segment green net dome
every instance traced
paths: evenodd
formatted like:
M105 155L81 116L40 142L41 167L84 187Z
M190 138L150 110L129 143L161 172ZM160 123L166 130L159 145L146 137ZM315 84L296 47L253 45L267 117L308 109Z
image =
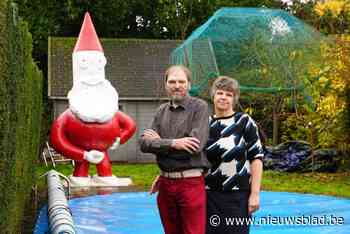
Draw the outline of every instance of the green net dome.
M179 46L171 53L171 63L185 65L190 68L193 73L193 82L192 95L198 95L207 88L210 80L220 75L231 76L239 81L242 92L248 91L272 93L277 92L303 89L304 85L303 80L307 72L309 62L315 62L320 56L320 44L324 37L314 29L297 18L282 10L262 8L221 8L204 24L198 28Z

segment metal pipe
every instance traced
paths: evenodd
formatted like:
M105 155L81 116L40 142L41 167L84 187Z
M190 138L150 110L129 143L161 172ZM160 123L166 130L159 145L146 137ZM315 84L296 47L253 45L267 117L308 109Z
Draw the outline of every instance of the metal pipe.
M60 180L60 176L66 177L54 170L50 170L47 174L48 194L48 208L49 224L50 234L76 234L73 220L71 212L69 208L64 188Z

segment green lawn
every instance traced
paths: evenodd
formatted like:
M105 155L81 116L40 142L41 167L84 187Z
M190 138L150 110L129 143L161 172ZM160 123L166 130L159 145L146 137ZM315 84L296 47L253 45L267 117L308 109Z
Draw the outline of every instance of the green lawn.
M263 178L263 190L276 191L282 191L295 192L306 193L321 194L337 196L344 197L350 197L350 172L336 173L292 173L269 171L265 171Z
M269 191L282 191L306 193L321 194L345 197L350 197L350 172L336 173L292 173L269 171L265 171L262 182L262 189ZM134 184L146 190L149 188L154 178L158 173L158 167L154 164L120 164L118 165L113 165L113 173L117 176L129 176L133 179ZM63 164L56 166L56 170L66 175L72 174L72 166L68 164L62 165ZM44 166L40 166L37 171L38 177L50 169ZM90 174L95 174L96 172L95 167L91 165Z

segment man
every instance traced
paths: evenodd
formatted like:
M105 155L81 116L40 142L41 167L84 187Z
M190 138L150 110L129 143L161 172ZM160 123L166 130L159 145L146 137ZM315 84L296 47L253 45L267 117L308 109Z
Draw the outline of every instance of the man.
M202 100L195 98L189 96L188 92L190 88L191 77L191 73L186 67L177 65L171 67L166 71L164 80L166 91L171 101L164 104L159 107L154 118L150 129L146 129L140 139L141 151L147 153L154 153L157 158L157 162L160 169L160 175L156 182L158 193L157 201L162 223L166 234L204 234L206 223L206 197L204 181L202 173L210 165L202 151L208 138L208 105Z

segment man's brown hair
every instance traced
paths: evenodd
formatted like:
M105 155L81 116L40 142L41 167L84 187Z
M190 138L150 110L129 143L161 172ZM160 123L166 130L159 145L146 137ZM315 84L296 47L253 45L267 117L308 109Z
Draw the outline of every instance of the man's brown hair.
M182 70L186 75L188 82L191 82L192 78L192 74L190 70L186 67L183 65L173 65L171 66L167 69L165 73L164 78L165 83L166 83L168 78L169 74L175 70Z

